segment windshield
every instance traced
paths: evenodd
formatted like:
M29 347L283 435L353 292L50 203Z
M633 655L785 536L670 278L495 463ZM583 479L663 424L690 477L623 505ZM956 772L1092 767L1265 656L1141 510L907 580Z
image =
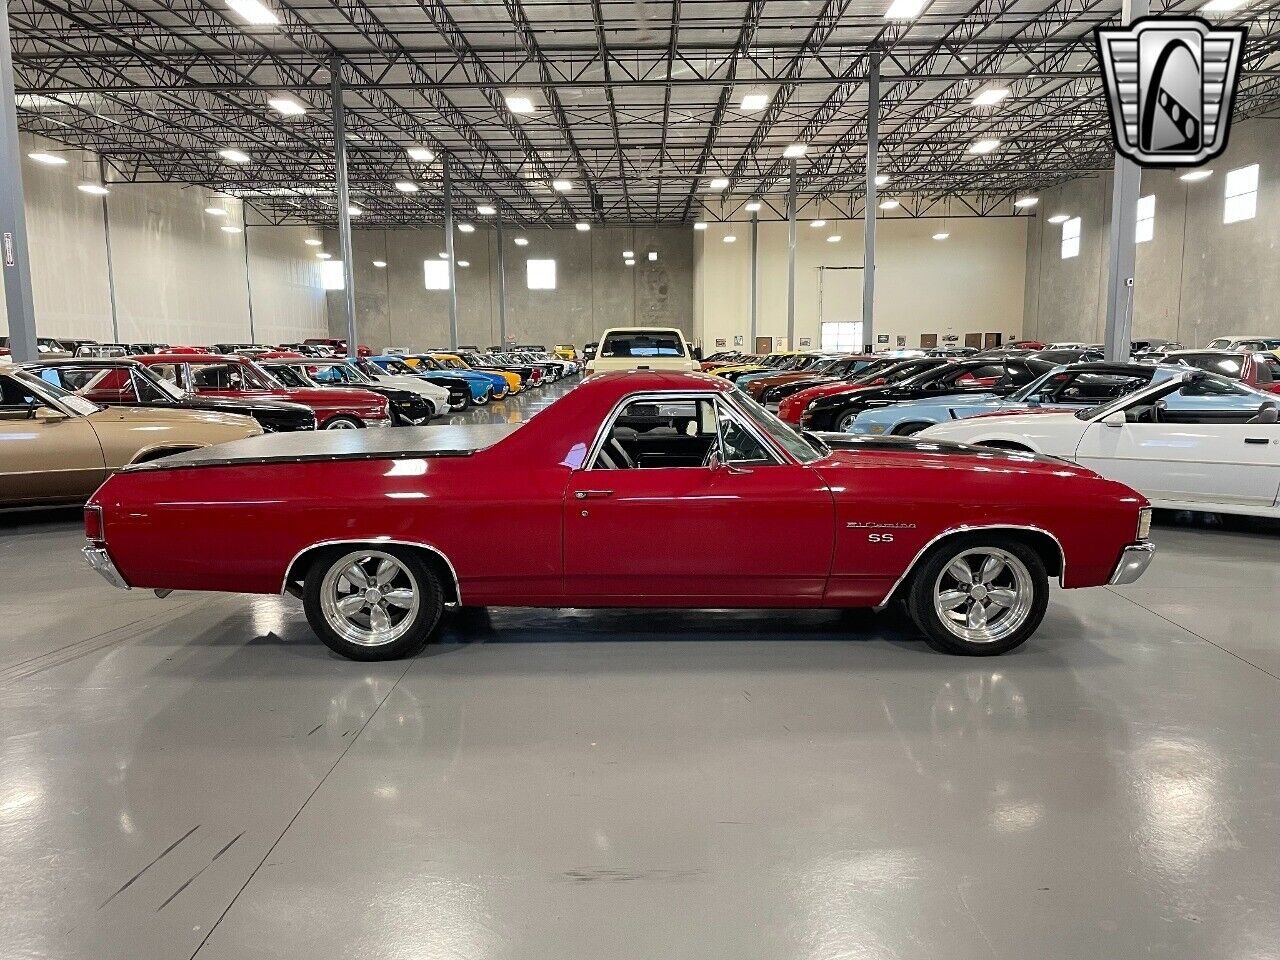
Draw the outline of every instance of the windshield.
M413 367L403 361L394 359L377 364L386 372L397 375L417 376L417 373Z
M1011 395L1008 401L1013 405L1029 401L1044 403L1086 403L1094 406L1110 401L1139 389L1150 382L1150 374L1137 373L1133 374L1060 370L1054 370Z
M748 395L740 391L735 391L733 401L762 429L801 463L810 463L825 454L825 450L768 411Z
M174 384L158 376L147 367L140 365L133 369L133 375L166 398L177 401L186 400L187 394Z
M289 365L272 366L271 371L280 382L289 387L298 388L313 387L314 383L307 378L300 368Z
M0 388L3 392L3 405L40 405L37 401L46 403L52 399L66 409L76 414L85 415L97 412L103 408L89 400L59 386L45 381L23 370L6 370L8 382L0 378Z
M1243 355L1224 356L1219 354L1185 354L1172 358L1177 363L1230 377L1234 379L1239 379L1243 371Z

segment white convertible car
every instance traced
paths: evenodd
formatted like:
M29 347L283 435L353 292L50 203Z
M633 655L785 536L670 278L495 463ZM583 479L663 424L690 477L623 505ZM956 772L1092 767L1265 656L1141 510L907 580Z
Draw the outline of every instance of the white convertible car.
M1156 507L1280 517L1280 425L1276 397L1213 374L1195 371L1176 379L1159 382L1121 398L1073 413L1031 410L1012 414L994 414L940 424L914 435L920 441L941 440L1033 452L1071 460L1141 491ZM1165 399L1177 393L1175 404Z

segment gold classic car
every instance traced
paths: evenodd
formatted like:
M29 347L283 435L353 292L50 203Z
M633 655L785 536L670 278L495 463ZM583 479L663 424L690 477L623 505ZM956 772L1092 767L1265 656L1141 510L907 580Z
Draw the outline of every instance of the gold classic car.
M261 427L251 417L216 412L153 408L103 407L18 368L0 367L0 509L71 504L85 501L111 473L126 465L262 433Z

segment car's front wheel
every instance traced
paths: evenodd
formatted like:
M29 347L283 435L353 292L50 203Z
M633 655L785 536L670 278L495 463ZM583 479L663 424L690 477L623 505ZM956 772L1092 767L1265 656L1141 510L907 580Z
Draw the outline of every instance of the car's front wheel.
M361 429L364 425L356 417L345 415L339 415L331 418L323 424L322 429L327 430L350 429Z
M851 432L855 421L858 415L856 411L849 411L840 415L837 420L837 432Z
M375 661L398 659L416 653L430 637L439 622L443 606L443 589L437 576L416 553L398 548L344 547L325 552L311 566L304 582L303 605L310 625L323 642L337 653L352 660Z
M934 648L951 654L982 656L1000 654L1019 646L1039 627L1047 608L1049 587L1045 565L1035 550L1015 539L997 535L973 534L947 540L921 561L914 574L906 601L913 620Z

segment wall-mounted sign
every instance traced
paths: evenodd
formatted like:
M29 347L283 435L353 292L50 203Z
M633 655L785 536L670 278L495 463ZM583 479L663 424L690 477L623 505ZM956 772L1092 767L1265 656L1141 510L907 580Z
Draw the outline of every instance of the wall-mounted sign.
M742 335L735 335L734 338L734 347L743 346L744 339Z
M799 339L799 349L811 348L812 344L812 338L804 337Z
M899 347L905 347L906 345L907 339L905 335L898 335L896 338L896 345Z
M16 263L14 245L14 238L12 232L5 232L3 235L3 247L4 263L6 267L14 267Z
M943 341L948 343L957 342L959 338L958 335L952 334L948 334L943 337Z
M717 348L723 348L727 346L727 340L724 338L718 338L714 341Z
M890 339L889 335L879 334L876 339L877 339L877 343L884 344L888 344Z

